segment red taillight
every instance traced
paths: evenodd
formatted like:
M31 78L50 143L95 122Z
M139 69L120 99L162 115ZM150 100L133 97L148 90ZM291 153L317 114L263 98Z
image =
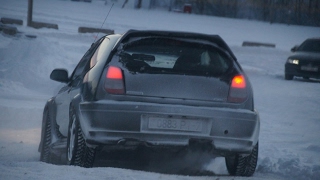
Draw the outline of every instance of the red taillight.
M122 72L120 68L112 66L111 65L108 69L107 73L106 78L111 79L123 79Z
M112 66L109 66L106 74L106 78L104 86L106 91L109 93L114 94L124 94L125 92L123 76L122 70L120 68Z
M233 77L230 87L228 99L229 102L238 103L244 102L247 98L247 94L246 81L244 76L242 75L237 75Z
M246 84L245 79L243 75L236 75L232 80L231 87L234 88L245 88L246 86Z

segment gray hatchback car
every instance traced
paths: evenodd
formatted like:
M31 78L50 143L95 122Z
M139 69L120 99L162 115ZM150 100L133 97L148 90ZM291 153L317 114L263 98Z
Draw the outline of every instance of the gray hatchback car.
M56 81L65 83L57 95L48 100L44 108L41 139L39 149L41 161L52 163L53 156L65 151L67 164L88 167L93 167L96 152L102 149L109 149L114 151L141 146L148 148L192 148L201 150L203 146L210 147L210 153L225 157L227 169L231 175L250 176L254 173L257 164L258 154L258 142L260 127L259 115L254 108L253 91L248 78L240 66L235 56L227 45L219 36L185 32L130 30L123 34L107 35L95 42L85 54L70 76L66 69L54 69L49 77Z

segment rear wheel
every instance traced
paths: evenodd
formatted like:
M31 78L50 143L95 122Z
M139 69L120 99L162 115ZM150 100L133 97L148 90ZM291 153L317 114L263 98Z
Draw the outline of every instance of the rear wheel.
M46 108L44 111L43 116L45 125L44 129L41 130L44 131L44 135L42 140L41 149L40 157L40 161L48 163L51 163L51 157L50 146L52 138L51 129L51 122L48 109Z
M255 171L257 165L258 153L258 142L256 145L249 156L242 156L237 154L237 155L230 157L226 157L225 160L227 168L228 171L230 175L239 176L252 176Z
M67 142L67 163L68 165L72 165L84 167L92 167L93 165L95 154L95 149L91 148L87 146L83 137L83 135L79 122L74 110L72 109L70 112L70 119L68 135Z
M285 74L285 80L292 80L294 76L293 75Z

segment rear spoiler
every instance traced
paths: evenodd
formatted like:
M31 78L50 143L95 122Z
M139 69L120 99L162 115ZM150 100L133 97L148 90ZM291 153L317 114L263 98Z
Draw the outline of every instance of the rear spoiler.
M237 59L229 47L222 38L218 35L212 35L197 33L188 32L170 31L166 31L146 30L128 30L119 40L120 43L116 44L118 45L113 49L118 49L119 44L124 43L128 42L131 38L144 37L148 37L157 36L162 37L185 38L200 40L204 40L215 44L229 53L231 57L235 60L237 60Z

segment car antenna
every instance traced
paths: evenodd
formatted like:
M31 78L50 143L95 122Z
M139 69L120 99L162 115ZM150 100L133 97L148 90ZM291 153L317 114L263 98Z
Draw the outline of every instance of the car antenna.
M114 5L114 3L112 3L112 5L109 10L107 15L104 20L104 21L101 26L100 28L101 30L106 21ZM94 43L99 35L100 32L98 32L93 43Z

